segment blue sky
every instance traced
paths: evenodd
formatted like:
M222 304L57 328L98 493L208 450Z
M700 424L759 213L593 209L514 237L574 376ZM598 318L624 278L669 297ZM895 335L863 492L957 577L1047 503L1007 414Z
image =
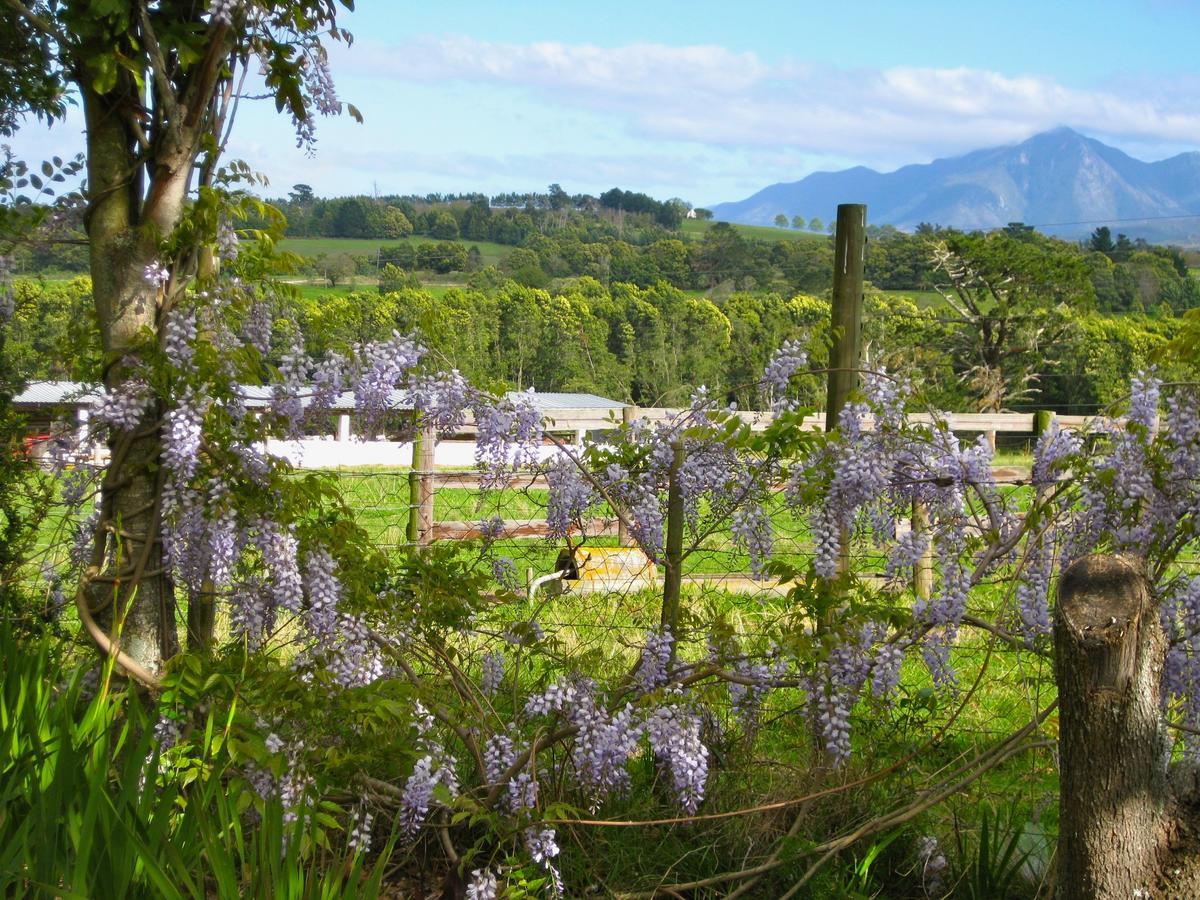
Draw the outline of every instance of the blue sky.
M703 204L739 199L772 182L796 180L813 171L862 164L883 170L1013 141L1057 125L1068 125L1149 160L1200 147L1200 74L1194 45L1200 30L1200 0L941 2L776 3L655 0L604 3L494 2L401 3L390 0L361 0L344 22L357 36L353 48L334 50L331 61L340 96L362 109L364 125L345 118L320 121L316 157L296 151L290 125L267 103L243 107L229 151L268 176L273 195L305 181L322 194L526 190L557 182L570 192L598 192L614 185ZM75 116L49 133L31 123L13 144L28 159L77 147L80 120Z

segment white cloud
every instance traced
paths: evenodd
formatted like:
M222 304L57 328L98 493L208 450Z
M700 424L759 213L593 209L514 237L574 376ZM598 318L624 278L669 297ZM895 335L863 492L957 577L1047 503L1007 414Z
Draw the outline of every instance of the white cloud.
M376 79L439 83L456 81L517 89L544 103L599 112L617 118L631 135L742 148L782 148L861 160L886 166L1017 140L1060 124L1144 146L1200 142L1200 90L1192 79L1179 79L1178 90L1145 91L1133 83L1084 88L1066 86L1039 75L1011 76L979 69L900 66L882 69L839 69L789 61L769 64L753 53L737 53L719 46L672 47L660 44L634 44L612 48L558 43L505 44L455 36L436 39L424 38L394 48L360 42L338 62L343 73Z

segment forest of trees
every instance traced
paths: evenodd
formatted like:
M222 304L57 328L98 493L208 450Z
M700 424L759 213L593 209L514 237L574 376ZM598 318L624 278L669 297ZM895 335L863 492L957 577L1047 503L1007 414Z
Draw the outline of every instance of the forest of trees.
M399 331L418 331L447 368L456 368L472 382L493 387L592 392L646 406L683 405L701 384L745 409L761 405L755 384L773 349L790 340L801 340L815 360L823 359L828 334L829 300L815 294L741 291L714 298L693 296L663 281L644 288L625 281L608 286L589 276L566 280L552 290L528 287L487 268L473 275L468 286L434 294L398 271L387 292L374 289L302 299L280 284L276 298L274 361L281 362L293 324L307 336L308 350L317 358ZM1180 332L1180 319L1140 315L1109 315L1087 308L1062 316L1061 334L1054 345L1009 355L1003 368L1012 381L1033 373L1030 390L1004 404L1009 408L1054 408L1068 413L1089 412L1124 397L1130 376L1153 361L1155 354ZM912 374L928 396L944 409L970 410L979 404L968 377L978 353L979 326L900 296L870 290L867 297L866 338L872 360ZM99 379L102 356L93 336L90 283L82 277L65 284L23 279L15 281L16 316L8 350L23 376L32 379ZM819 385L814 381L805 401L819 406Z
M821 293L832 288L833 238L813 236L770 239L746 236L738 227L717 221L698 234L679 229L688 206L681 200L658 201L646 195L614 188L596 197L566 194L556 183L544 194L465 195L317 198L306 185L297 185L288 197L272 201L287 217L287 236L373 239L382 242L376 252L302 260L302 266L336 284L356 275L377 278L386 264L408 273L475 273L484 266L476 242L488 242L512 248L504 253L490 284L510 279L529 287L550 287L553 280L589 276L608 286L623 283L646 288L662 282L683 290L770 291L782 294ZM1178 247L1154 245L1099 227L1087 241L1077 243L1044 236L1016 222L1001 233L1047 259L1072 260L1085 269L1098 312L1170 314L1200 306L1200 281L1190 276L1184 252ZM865 278L879 290L929 291L939 287L930 246L939 240L961 241L957 231L924 224L911 234L886 226L870 226ZM86 271L86 247L59 240L20 248L13 260L17 272Z

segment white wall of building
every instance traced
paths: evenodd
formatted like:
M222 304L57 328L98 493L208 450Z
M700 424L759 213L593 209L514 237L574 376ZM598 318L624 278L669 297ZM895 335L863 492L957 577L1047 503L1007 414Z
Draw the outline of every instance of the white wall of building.
M301 440L270 440L267 445L267 453L286 459L294 466L303 469L317 469L370 466L394 468L408 468L412 463L412 442L365 441L354 438L340 441L329 438L310 438ZM475 441L447 440L437 442L435 450L435 466L469 469L475 465ZM539 460L546 460L559 452L552 444L537 448Z

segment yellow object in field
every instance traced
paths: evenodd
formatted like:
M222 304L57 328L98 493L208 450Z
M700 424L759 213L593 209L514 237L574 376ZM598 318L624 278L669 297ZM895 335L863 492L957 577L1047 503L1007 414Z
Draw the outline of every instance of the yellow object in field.
M566 550L560 552L556 565L556 571L564 571L563 586L568 589L583 592L606 591L633 591L657 586L658 573L655 565L641 549L633 547L593 547L583 546L575 549L573 554Z

